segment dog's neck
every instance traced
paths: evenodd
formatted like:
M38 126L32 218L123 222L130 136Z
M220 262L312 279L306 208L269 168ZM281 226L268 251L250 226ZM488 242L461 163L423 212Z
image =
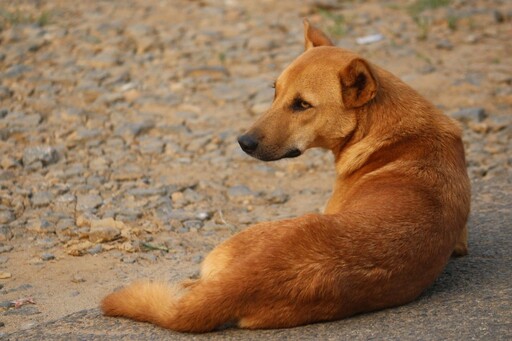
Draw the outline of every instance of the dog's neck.
M405 139L409 139L420 131L427 129L432 119L432 105L425 100L411 88L396 77L376 66L375 71L380 81L378 93L375 98L362 107L354 109L358 121L355 129L342 142L338 147L332 150L334 154L336 170L338 177L345 178L362 168L372 155L385 148L389 148ZM408 108L401 108L404 104L403 98L407 98ZM404 120L403 117L415 115L414 120ZM427 106L431 110L425 110Z

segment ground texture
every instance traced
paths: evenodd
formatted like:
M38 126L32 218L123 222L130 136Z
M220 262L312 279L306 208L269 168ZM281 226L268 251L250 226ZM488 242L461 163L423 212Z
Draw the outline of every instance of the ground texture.
M418 300L410 305L340 321L286 330L253 332L228 330L194 338L295 339L512 339L512 175L512 43L512 3L505 1L301 1L252 1L248 0L160 1L0 1L0 335L8 339L112 339L191 338L143 324L101 317L95 308L104 294L139 277L174 280L196 275L201 259L220 241L258 221L275 220L321 210L329 196L334 177L331 154L313 149L300 158L270 163L250 159L239 150L235 138L271 104L273 79L303 50L301 17L306 17L330 34L337 45L351 49L393 72L462 124L473 193L469 256L451 261L435 285ZM356 39L378 34L372 43L364 44Z

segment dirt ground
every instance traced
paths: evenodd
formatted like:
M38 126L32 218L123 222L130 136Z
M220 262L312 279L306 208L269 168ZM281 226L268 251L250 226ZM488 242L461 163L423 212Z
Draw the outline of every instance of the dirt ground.
M337 45L351 49L394 73L459 121L464 129L468 168L472 181L492 181L495 176L509 176L512 163L512 1L417 0L413 1L303 1L237 0L21 1L0 1L0 311L0 334L26 329L83 309L96 307L102 296L134 279L141 277L172 280L194 276L204 255L220 241L254 223L321 211L329 196L334 177L331 154L314 149L297 159L266 163L249 158L239 150L235 139L271 103L273 79L303 50L301 17L306 17L330 34ZM374 42L363 44L357 38L377 35ZM31 297L35 305L22 300L18 309L12 301Z

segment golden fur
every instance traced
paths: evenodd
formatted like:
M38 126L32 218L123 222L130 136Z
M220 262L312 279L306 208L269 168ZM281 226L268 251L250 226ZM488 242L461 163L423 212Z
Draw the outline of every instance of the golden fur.
M105 315L127 317L183 332L207 332L227 323L234 323L243 328L278 328L339 319L359 313L405 304L417 298L440 274L451 255L467 254L467 231L465 227L469 211L470 192L460 128L434 106L396 77L353 53L333 46L325 35L305 22L305 51L279 77L276 83L276 95L271 107L239 140L242 148L255 157L265 160L293 157L314 146L329 149L334 153L337 176L334 190L324 214L310 214L294 219L256 224L235 235L215 248L203 262L200 279L183 283L175 288L160 283L138 282L103 298L102 309Z

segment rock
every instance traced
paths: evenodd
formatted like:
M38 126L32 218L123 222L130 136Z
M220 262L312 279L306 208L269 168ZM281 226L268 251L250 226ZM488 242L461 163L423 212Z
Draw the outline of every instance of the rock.
M251 197L255 195L256 194L249 189L249 188L244 185L236 185L238 186L233 186L228 189L227 194L230 199L237 199L245 197Z
M48 220L43 218L35 218L27 220L26 229L33 232L42 233L54 233L56 229L56 228L55 224L54 224Z
M0 279L7 279L12 277L12 274L8 272L0 271Z
M123 181L136 180L142 177L143 173L141 169L137 166L132 164L130 164L113 172L111 178L114 180L119 181Z
M50 146L38 146L34 147L25 148L23 154L23 159L22 159L24 167L26 167L38 161L39 161L45 166L55 163L59 160L59 155L56 149Z
M155 30L152 26L144 24L135 24L127 27L125 32L130 36L131 36L135 43L137 52L140 54L151 50L160 46L160 44Z
M266 36L255 35L250 38L249 39L247 43L247 47L249 50L256 51L267 51L272 49L276 47L278 45L273 41L272 37Z
M450 116L462 122L482 122L487 116L484 108L476 107L472 108L465 108L455 112L450 113Z
M161 138L157 137L143 136L138 139L139 143L139 149L141 153L146 154L159 154L163 152L165 145Z
M135 137L148 131L154 127L154 122L147 120L139 122L133 123L123 123L118 127L114 130L114 134L122 137L127 138L133 139Z
M94 243L103 243L112 241L119 238L121 234L119 230L117 228L110 226L99 226L92 228L89 232L89 240Z
M71 282L76 283L82 283L86 281L82 275L78 274L74 274L71 279Z
M5 225L0 225L0 242L7 241L11 240L13 238L13 234L10 227Z
M55 255L54 255L50 253L45 253L41 255L41 259L44 261L54 260L55 259Z
M453 49L453 45L449 40L443 39L437 42L435 46L437 47L435 48L447 50L451 50Z
M32 68L32 67L26 65L20 64L15 64L17 65L13 65L6 70L3 74L3 77L8 78L16 78L33 69Z
M1 245L0 243L0 254L3 253L9 252L13 250L15 248L11 245Z
M0 101L7 99L11 97L13 93L8 87L0 85Z
M161 188L135 188L128 191L126 192L130 195L132 195L136 197L141 197L158 196L162 196L166 194L167 193L167 189L163 187L159 187Z
M18 160L8 155L3 155L1 160L0 162L0 166L4 169L6 169L18 167L21 165L18 161Z
M103 250L103 246L101 244L97 244L99 245L96 245L87 250L88 253L92 255L94 255L102 252Z
M2 314L6 316L10 315L14 315L27 316L39 314L41 313L37 306L33 305L24 305L20 307L21 308L8 310Z
M96 194L89 194L85 195L79 195L77 196L77 200L76 209L79 211L89 211L95 209L103 204L103 200L101 196Z
M43 192L35 192L32 196L31 200L32 206L37 207L42 207L47 206L54 200L54 196L51 192L45 191L41 191Z
M184 228L188 230L195 229L200 229L203 225L202 221L200 220L186 220L188 221L184 221L183 224Z
M1 211L0 212L0 224L7 224L15 220L16 218L12 210L3 210Z
M136 262L137 262L137 256L133 255L122 256L121 260L123 263L132 264Z
M266 196L266 199L272 204L282 204L288 201L289 197L289 195L285 193L284 192L282 189L276 189L276 190Z

